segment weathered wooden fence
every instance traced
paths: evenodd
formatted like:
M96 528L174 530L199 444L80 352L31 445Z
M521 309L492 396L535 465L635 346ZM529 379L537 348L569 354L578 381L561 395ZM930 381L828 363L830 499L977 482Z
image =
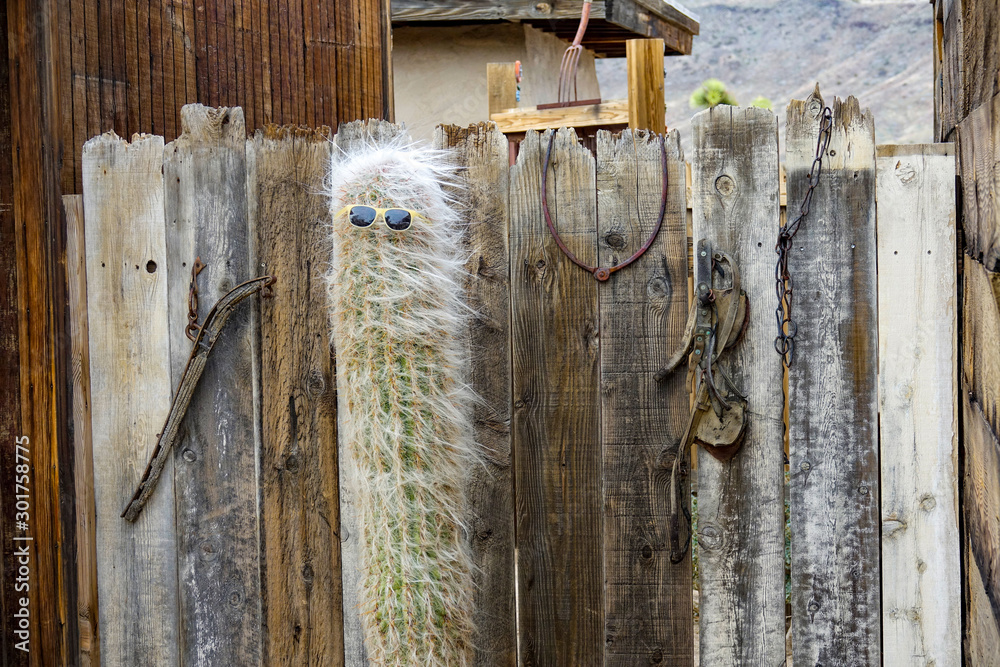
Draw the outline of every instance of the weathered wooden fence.
M777 121L768 110L719 107L695 118L691 192L693 234L734 255L752 305L746 336L721 364L749 399L750 426L742 451L730 462L698 457L699 639L693 617L692 549L679 564L669 558L670 476L691 406L681 372L662 385L652 379L682 335L687 312L689 272L685 164L676 132L666 138L667 205L662 230L642 258L601 284L569 261L550 236L541 213L540 184L548 141L554 141L548 188L552 217L571 250L585 262L607 266L631 256L650 235L661 205L661 143L645 133L599 134L593 154L568 130L526 136L512 167L505 137L489 125L439 128L436 143L455 152L468 206L468 295L478 315L470 331L476 433L487 460L468 480L470 540L477 565L477 665L695 665L776 665L785 661L788 627L796 665L960 664L955 379L956 341L954 158L950 146L875 146L872 118L853 99L835 103L830 156L792 254L798 353L789 374L789 464L785 467L784 369L774 349L774 245L780 214ZM96 137L83 148L84 201L71 200L74 347L91 399L76 404L79 461L92 461L97 566L81 565L81 598L91 605L103 664L359 665L366 663L353 590L358 575L352 497L338 485L336 386L321 273L327 261L322 184L332 152L372 136L396 134L401 128L375 121L326 130L269 127L247 140L241 110L185 107L183 135L165 147L158 137ZM198 257L209 267L198 277L200 315L234 284L266 272L279 276L274 295L236 315L209 361L170 463L150 503L134 525L117 518L141 474L191 346L184 334L192 266ZM822 101L817 95L789 109L788 202L797 207L811 162ZM790 595L786 606L786 470L791 519Z

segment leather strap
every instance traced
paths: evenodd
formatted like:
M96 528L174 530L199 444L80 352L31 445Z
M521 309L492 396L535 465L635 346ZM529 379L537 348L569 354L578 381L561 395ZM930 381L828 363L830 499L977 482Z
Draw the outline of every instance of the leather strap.
M242 283L225 294L212 308L199 330L176 392L173 398L166 420L138 486L120 516L129 522L134 522L152 493L176 439L184 416L206 365L209 355L236 306L243 300L260 291L267 297L270 288L276 281L276 276L263 276Z

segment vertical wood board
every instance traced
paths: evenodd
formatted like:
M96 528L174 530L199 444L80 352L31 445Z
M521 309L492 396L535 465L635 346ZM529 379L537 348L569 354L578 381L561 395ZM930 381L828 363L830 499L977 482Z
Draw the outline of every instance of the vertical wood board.
M791 315L798 324L794 362L789 373L789 387L792 554L791 591L794 662L798 664L878 664L881 650L880 573L878 417L877 408L877 307L875 223L875 162L874 121L853 97L834 101L832 138L810 212L794 240L789 263L795 294ZM815 149L823 101L817 89L806 101L792 101L788 108L787 147L788 201L802 202Z
M459 171L460 205L465 207L468 224L465 241L471 253L467 263L466 287L468 304L475 314L470 327L471 385L479 400L474 407L475 441L482 451L486 465L472 469L465 493L470 506L469 536L474 562L475 598L476 664L483 666L515 666L517 658L514 579L514 509L511 443L511 393L509 211L508 139L492 124L481 124L468 127L438 126L434 144L440 148L451 148Z
M332 151L328 127L315 130L270 126L247 143L247 175L251 238L255 244L255 274L275 274L274 298L261 300L259 347L261 429L260 481L263 617L266 632L263 641L263 662L276 665L336 665L344 663L341 597L335 382L327 316L327 300L321 277L325 262L326 199L320 194Z
M695 153L692 166L693 238L696 253L701 238L712 242L712 252L730 253L740 270L742 288L748 296L750 320L743 339L721 358L718 364L746 396L749 422L743 445L732 460L723 463L702 451L698 451L698 543L701 575L700 638L701 658L704 664L781 665L785 656L783 412L781 359L774 351L774 240L780 216L777 120L769 110L720 106L697 115L693 122ZM694 275L695 284L712 281L710 276Z
M167 301L167 270L163 198L163 143L161 137L137 136L131 144L108 132L85 143L83 154L84 207L86 212L86 254L94 472L98 580L102 660L107 664L175 665L178 661L177 575L172 464L168 460L157 489L134 524L118 517L140 477L170 405L170 360Z
M997 169L997 163L1000 159L1000 95L971 111L958 125L958 149L963 201L963 227L965 248L967 253L991 271L1000 270L1000 208L997 204L998 192L997 179L1000 175Z
M74 471L76 494L77 546L76 585L78 592L77 614L79 624L80 658L81 666L100 665L99 616L96 541L96 521L94 501L94 479L91 416L91 400L86 261L83 195L68 195L63 197L67 223L67 292L70 315L70 347L72 380L74 455Z
M682 335L688 310L685 185L685 167L677 132L665 137L666 174L658 134L626 131L616 135L603 131L597 133L596 183L597 187L598 251L601 266L613 266L629 258L650 238L660 215L664 177L667 183L667 204L661 229L653 243L639 260L618 272L599 288L601 356L601 435L604 476L605 665L667 664L693 665L692 579L690 552L680 563L672 563L669 530L671 518L671 471L689 414L683 372L660 384L652 378ZM690 498L687 466L681 475L679 496ZM594 280L580 270L574 280Z
M191 401L173 451L183 664L261 664L261 599L257 461L259 445L255 437L254 388L258 378L251 347L251 303L239 304L213 349ZM172 384L178 386L193 344L186 335L192 266L198 257L206 266L198 277L198 323L202 323L215 302L231 289L250 278L246 188L246 134L242 110L188 105L182 111L182 135L164 148L164 165L168 291Z
M540 184L550 133L527 132L511 175L511 270L513 377L513 444L516 485L519 653L522 665L589 665L602 663L604 639L604 576L602 558L602 474L600 438L598 283L563 255L546 228L541 209ZM595 172L593 155L578 142L573 130L556 131L547 193L553 221L569 248L584 262L597 262Z
M882 536L882 601L883 655L889 663L915 660L941 667L961 665L960 547L958 522L956 369L957 361L957 301L955 247L955 158L952 144L877 147L877 197L879 384Z
M983 265L968 255L964 255L962 276L963 294L962 366L961 373L963 381L979 405L990 427L996 432L1000 432L1000 274L986 270Z

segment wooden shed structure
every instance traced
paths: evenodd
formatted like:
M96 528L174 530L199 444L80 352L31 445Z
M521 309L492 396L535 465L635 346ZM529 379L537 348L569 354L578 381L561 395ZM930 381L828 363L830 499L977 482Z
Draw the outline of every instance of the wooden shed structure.
M5 488L0 501L3 586L0 601L3 665L75 665L88 662L97 624L85 580L78 585L77 568L86 573L95 557L79 547L78 531L92 529L93 517L75 503L74 479L87 480L87 471L74 468L73 441L84 434L71 423L72 403L89 401L89 387L77 384L84 359L70 357L70 334L67 318L66 225L61 195L81 192L80 149L86 139L110 130L125 138L135 133L158 134L170 141L180 134L180 110L185 103L244 107L248 132L271 123L320 126L363 118L392 116L388 1L382 0L229 3L212 0L14 0L0 4L0 328L0 477L13 483L17 465L28 464L27 489L30 510L27 530L16 526L14 488ZM22 596L30 597L30 652L15 648L16 611ZM14 550L27 544L31 571L29 590L15 589L18 563Z
M935 140L956 143L958 157L960 282L959 309L961 475L964 638L965 665L1000 665L1000 440L1000 263L1000 221L998 165L1000 161L1000 93L1000 4L994 0L933 0L936 22L935 61Z
M578 0L556 0L552 2L485 2L481 0L400 0L392 3L394 89L397 117L415 137L430 139L439 123L466 125L488 119L492 111L487 108L487 64L521 61L520 97L512 107L527 108L558 101L558 82L561 57L578 30L583 3ZM626 42L642 38L662 40L663 55L688 55L700 30L698 18L675 0L598 0L592 3L589 22L581 44L583 48L577 73L577 100L592 100L601 97L595 66L595 58L626 57Z

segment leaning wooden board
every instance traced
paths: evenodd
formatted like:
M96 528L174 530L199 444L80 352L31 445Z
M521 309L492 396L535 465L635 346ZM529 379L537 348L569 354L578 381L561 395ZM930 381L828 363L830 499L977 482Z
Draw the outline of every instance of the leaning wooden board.
M136 522L130 523L118 517L139 478L170 406L170 358L167 299L167 266L164 217L163 138L138 135L131 144L109 132L86 142L83 151L84 206L86 214L86 257L89 333L95 504L98 519L96 532L102 661L109 665L178 664L179 657L178 599L173 467L168 461L157 490Z
M785 657L783 424L782 364L774 349L774 240L779 218L779 179L776 117L768 110L722 106L698 114L693 121L695 153L692 169L693 238L696 245L702 238L712 242L712 250L730 253L741 271L742 287L749 297L750 319L743 339L720 360L720 366L747 397L750 420L744 445L733 459L723 463L700 451L698 459L698 545L700 552L700 645L703 664L779 665ZM696 284L712 277L695 275Z
M795 293L792 315L798 326L794 361L789 373L789 414L792 548L791 563L792 642L795 665L874 665L881 660L881 618L879 586L866 584L880 579L879 476L877 388L877 304L875 218L875 150L873 117L852 96L845 101L834 99L832 139L810 212L794 240L789 263ZM788 201L796 205L804 198L824 101L817 90L805 101L792 101L787 110L787 157Z
M954 145L937 144L877 147L877 197L880 450L881 460L883 654L888 665L913 660L942 667L961 665L961 573L958 512L958 414L956 402L957 327L955 171Z

